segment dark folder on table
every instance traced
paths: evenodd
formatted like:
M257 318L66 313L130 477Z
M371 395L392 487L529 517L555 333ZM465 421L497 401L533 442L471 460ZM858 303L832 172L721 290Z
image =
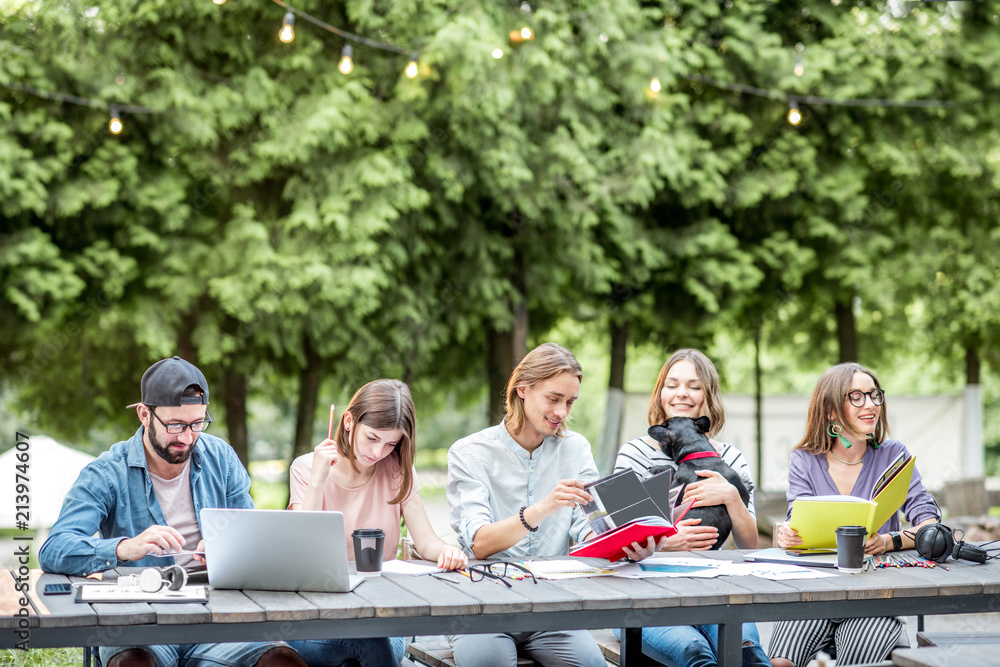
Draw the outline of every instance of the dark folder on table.
M672 483L673 469L668 469L642 481L633 470L623 471L588 484L584 489L594 497L592 501L582 507L596 536L572 548L569 554L580 557L589 556L618 560L626 555L622 547L636 541L643 543L650 537L676 534L675 523L682 518L695 500L682 504L684 485L674 487Z

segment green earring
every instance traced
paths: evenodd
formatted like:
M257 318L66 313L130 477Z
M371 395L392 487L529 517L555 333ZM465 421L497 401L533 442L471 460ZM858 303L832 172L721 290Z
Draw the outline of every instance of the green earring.
M869 437L871 444L871 445L874 449L878 449L880 446L880 444L876 439L874 434L871 434Z
M846 448L849 449L852 445L849 439L843 436L843 427L837 421L831 421L826 431L828 436L839 438Z

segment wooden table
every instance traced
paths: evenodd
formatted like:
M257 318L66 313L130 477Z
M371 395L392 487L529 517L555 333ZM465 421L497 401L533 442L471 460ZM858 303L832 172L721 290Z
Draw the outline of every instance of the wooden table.
M286 639L428 635L619 627L627 629L622 642L622 664L639 665L639 630L646 626L718 623L721 665L741 665L741 622L808 618L967 613L1000 611L1000 564L992 562L982 565L948 561L949 570L915 568L879 570L860 574L779 582L751 577L628 579L612 577L555 581L513 581L511 589L488 581L451 583L428 576L385 575L369 579L349 594L212 590L206 604L78 604L69 596L47 596L38 592L45 583L69 581L66 577L31 571L30 605L22 613L11 572L0 571L0 648L11 648L24 641L31 647L210 642ZM676 555L742 560L739 551Z

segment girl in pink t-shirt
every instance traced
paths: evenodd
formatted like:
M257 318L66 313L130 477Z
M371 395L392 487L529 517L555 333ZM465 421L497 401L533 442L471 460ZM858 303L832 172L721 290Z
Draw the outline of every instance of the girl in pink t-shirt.
M383 560L395 560L400 534L400 518L404 520L419 555L445 569L464 569L469 559L460 549L448 545L434 532L420 496L414 468L416 414L410 391L406 384L397 380L384 379L370 382L357 391L339 422L334 439L323 439L311 453L296 458L290 469L290 510L330 510L343 512L349 558L353 559L353 531L357 528L381 528L385 533ZM302 640L289 642L311 665L340 664L341 660L352 658L364 664L389 664L377 652L386 641L397 665L406 650L402 637L388 639L352 640Z
M408 386L397 380L376 380L365 385L355 394L340 420L333 440L325 439L315 447L313 452L296 458L290 470L290 508L294 510L335 510L344 513L349 558L354 558L351 535L356 528L380 528L386 533L383 560L394 560L400 536L400 516L404 520L418 552L424 559L436 561L438 566L447 569L462 569L468 564L467 556L459 549L448 545L434 532L420 496L413 463L415 454L415 410Z

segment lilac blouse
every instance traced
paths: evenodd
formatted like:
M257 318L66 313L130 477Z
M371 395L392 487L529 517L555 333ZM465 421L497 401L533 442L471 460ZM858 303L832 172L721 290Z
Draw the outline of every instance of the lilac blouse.
M797 498L826 495L840 495L839 491L829 473L826 456L817 455L802 449L793 449L789 456L788 489L786 496L788 504L786 520L790 519L793 501ZM878 449L868 446L862 460L860 473L850 495L866 499L870 498L871 491L879 477L892 460L902 451L908 451L902 442L895 440L886 440ZM908 522L914 526L930 518L940 519L940 512L933 498L923 485L921 476L915 465L907 497L901 508ZM901 524L898 512L877 531L882 534L900 530Z

